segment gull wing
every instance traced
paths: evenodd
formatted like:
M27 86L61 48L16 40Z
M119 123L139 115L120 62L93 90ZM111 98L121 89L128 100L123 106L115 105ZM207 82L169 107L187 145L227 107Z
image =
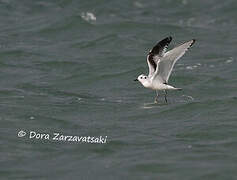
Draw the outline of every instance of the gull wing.
M166 50L172 39L172 37L168 37L160 41L152 48L147 56L147 62L149 69L149 75L147 76L150 76L156 71L158 62L161 57L163 57L164 54Z
M189 48L194 44L195 40L195 39L192 40L187 42L165 53L160 59L158 63L158 67L155 72L153 79L157 79L163 83L168 83L168 80L174 66L174 65L178 59L182 57Z

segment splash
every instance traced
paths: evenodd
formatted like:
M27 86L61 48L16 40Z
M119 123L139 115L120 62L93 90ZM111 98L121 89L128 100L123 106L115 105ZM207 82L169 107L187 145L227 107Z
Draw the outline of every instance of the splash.
M187 95L182 95L182 97L187 98L185 99L193 101L195 99L191 96Z

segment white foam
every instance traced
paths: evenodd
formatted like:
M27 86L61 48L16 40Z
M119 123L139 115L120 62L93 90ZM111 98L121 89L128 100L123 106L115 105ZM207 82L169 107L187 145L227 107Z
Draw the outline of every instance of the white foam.
M85 20L89 22L92 21L96 21L96 17L93 13L89 12L82 12L81 15L81 17Z
M193 66L186 66L186 69L191 70L192 70L198 66L195 65Z
M230 63L233 62L233 58L231 56L230 59L226 60L226 63Z

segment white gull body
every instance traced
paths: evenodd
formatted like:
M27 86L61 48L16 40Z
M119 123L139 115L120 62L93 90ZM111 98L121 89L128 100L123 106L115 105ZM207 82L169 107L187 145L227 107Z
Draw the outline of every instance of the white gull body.
M147 63L149 68L149 72L148 76L147 76L143 74L139 75L137 79L134 81L138 81L146 88L150 88L148 89L156 90L157 95L155 99L156 103L158 99L158 91L160 90L164 90L165 92L165 99L167 103L166 95L167 93L166 89L167 90L181 90L181 88L176 88L168 84L168 81L174 66L178 59L182 57L189 48L194 44L195 40L196 39L193 39L178 46L169 51L165 52L172 39L172 37L167 37L156 44L149 53L147 57Z

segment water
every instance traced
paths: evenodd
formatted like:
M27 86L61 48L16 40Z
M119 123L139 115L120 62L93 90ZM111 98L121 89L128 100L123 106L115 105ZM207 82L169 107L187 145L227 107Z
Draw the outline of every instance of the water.
M103 0L85 1L70 1L66 0L56 1L28 1L0 0L0 145L0 179L34 180L59 179L83 179L87 180L100 179L123 179L136 180L159 179L168 180L172 179L197 180L201 179L230 180L236 178L237 124L236 114L237 96L237 54L236 50L237 36L237 3L233 0L222 1L214 0L207 1L175 0L158 1L154 0L114 1ZM168 93L168 104L164 104L162 96L158 105L152 104L155 94L132 80L142 73L147 73L146 54L156 42L170 35L174 38L169 48L194 38L198 41L184 57L178 61L170 78L170 84L184 89L181 91ZM107 142L103 144L96 144L29 138L30 131L52 135L56 132L65 135L82 136L107 137ZM24 137L16 137L21 129L27 133Z

